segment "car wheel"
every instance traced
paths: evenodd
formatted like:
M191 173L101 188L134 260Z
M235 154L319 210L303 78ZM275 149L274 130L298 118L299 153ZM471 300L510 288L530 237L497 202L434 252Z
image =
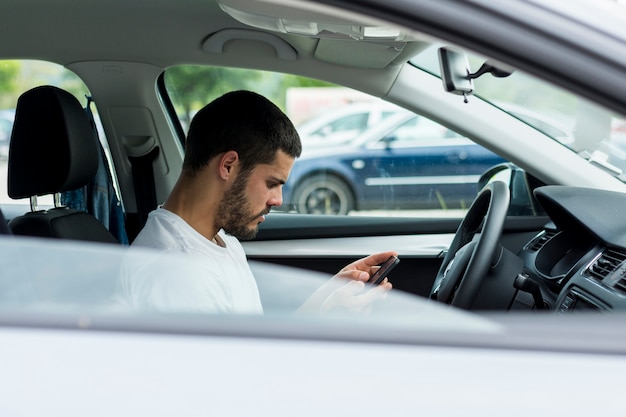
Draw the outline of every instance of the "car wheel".
M323 174L317 174L303 180L294 192L294 200L298 213L309 214L332 214L343 215L347 214L354 209L354 198L350 187L343 181L337 177Z

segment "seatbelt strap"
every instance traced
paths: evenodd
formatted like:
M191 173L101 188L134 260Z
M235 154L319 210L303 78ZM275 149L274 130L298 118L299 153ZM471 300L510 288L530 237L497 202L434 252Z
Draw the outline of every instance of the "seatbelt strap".
M159 147L155 146L146 154L139 156L128 156L132 168L132 172L138 216L139 226L140 230L145 225L149 213L157 207L157 203L153 167L153 161L159 156Z

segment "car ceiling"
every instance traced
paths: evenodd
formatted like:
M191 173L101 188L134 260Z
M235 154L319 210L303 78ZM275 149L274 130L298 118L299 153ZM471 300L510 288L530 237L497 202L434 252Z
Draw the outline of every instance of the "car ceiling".
M210 54L202 51L202 42L210 35L227 28L246 28L223 12L214 0L61 0L52 2L45 0L4 0L0 6L1 20L2 58L32 58L48 60L67 66L73 63L89 61L129 61L155 65L161 68L183 63L194 63L263 69L309 76L357 88L378 96L385 95L404 62L429 42L425 39L417 40L402 49L397 57L381 68L389 51L384 52L371 43L324 40L320 41L300 36L278 35L298 51L298 59L294 61L276 60L273 49L251 41L228 42L222 54ZM511 2L505 8L495 2L457 0L415 2L411 1L349 0L316 0L322 3L337 3L355 10L366 10L373 15L389 17L410 27L435 35L439 34L466 47L475 46L486 55L506 62L520 69L528 69L531 73L540 70L558 84L571 87L614 108L626 107L616 89L626 89L621 81L621 67L626 64L617 47L621 40L604 37L601 48L594 47L593 54L602 54L607 68L600 68L598 64L585 68L586 57L580 54L580 42L573 46L571 36L559 40L561 26L542 25L541 19L527 19L543 7L530 0ZM276 10L283 14L290 13L290 5L303 3L284 0L271 0ZM564 73L594 73L587 86ZM597 27L579 35L580 40L595 37L601 29ZM559 52L539 69L531 63L538 58L543 61ZM538 43L532 31L545 32L549 36ZM227 0L243 4L259 4L261 0ZM316 56L332 57L333 64L315 59ZM328 16L347 16L345 8L339 13L330 11ZM476 43L466 34L475 32L481 41Z
M200 39L223 26L225 17L217 18L220 10L214 2L186 0L187 8L170 8L168 2L161 0L149 1L141 0L129 2L121 0L82 2L78 0L63 0L53 3L34 0L3 2L3 23L0 27L0 35L4 40L10 35L13 41L2 46L2 53L6 56L12 55L18 58L34 57L47 59L63 64L79 61L100 60L134 60L141 58L147 63L167 65L189 56L189 52L199 50ZM76 42L76 38L80 38L83 42ZM15 33L23 34L16 38Z
M354 71L373 72L376 77L355 77L368 79L369 88L380 95L385 93L403 64L420 50L428 46L425 41L397 42L371 42L330 39L318 39L286 34L271 34L283 39L297 54L297 60L276 60L276 52L271 46L252 40L238 39L236 35L224 43L222 53L203 52L203 44L210 36L226 29L243 29L249 31L253 29L235 20L222 11L215 0L178 0L173 8L171 0L100 0L96 1L66 0L51 2L44 0L8 0L0 6L4 22L0 26L0 39L11 39L11 42L4 42L0 53L3 58L42 59L68 66L77 62L96 61L139 62L165 68L176 64L191 63L263 69L297 74L331 80L336 83L354 80ZM285 5L271 7L286 14ZM309 70L315 61L315 74Z

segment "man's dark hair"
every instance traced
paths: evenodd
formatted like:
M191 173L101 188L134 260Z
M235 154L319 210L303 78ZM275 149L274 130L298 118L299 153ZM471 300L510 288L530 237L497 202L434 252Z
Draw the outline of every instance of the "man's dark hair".
M233 91L222 96L208 104L195 115L191 123L187 137L183 169L189 174L193 175L209 163L211 159L222 153L233 150L239 154L242 172L249 172L258 164L272 164L278 149L295 158L300 156L302 147L299 136L292 122L277 106L261 95L248 91Z

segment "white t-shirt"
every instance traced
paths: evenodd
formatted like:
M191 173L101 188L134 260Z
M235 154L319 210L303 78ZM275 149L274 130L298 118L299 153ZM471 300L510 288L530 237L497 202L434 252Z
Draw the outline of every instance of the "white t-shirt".
M132 308L144 310L190 312L258 314L263 312L258 287L248 264L243 247L237 239L220 230L218 234L225 244L224 248L207 239L196 231L179 216L160 207L149 214L146 224L133 243L133 247L148 247L162 250L138 261L133 259L125 264L120 282L121 290L126 303ZM168 253L185 253L191 257L168 257Z

